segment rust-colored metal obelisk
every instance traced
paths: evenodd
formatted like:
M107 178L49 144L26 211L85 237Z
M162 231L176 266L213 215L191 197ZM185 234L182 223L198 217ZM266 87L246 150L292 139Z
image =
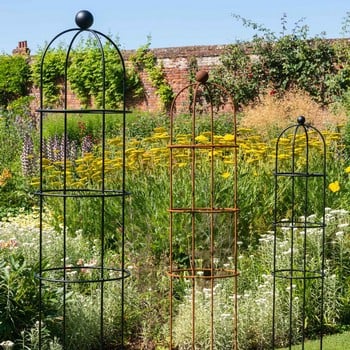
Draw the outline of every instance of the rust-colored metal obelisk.
M190 334L191 349L200 349L204 343L206 349L222 349L223 344L218 341L223 317L228 318L231 329L225 331L225 349L238 349L237 332L237 240L238 236L237 227L238 212L237 199L237 153L238 153L235 110L233 101L228 92L220 85L208 82L209 74L205 71L199 71L196 76L196 82L185 87L176 95L171 106L170 139L169 147L170 155L170 264L169 272L170 280L170 334L169 349L179 347L174 336L174 324L178 310L177 305L182 302L178 292L178 285L185 285L191 307L190 327L185 327ZM228 296L224 315L217 299L220 298L218 290L224 290ZM190 105L184 112L183 96L192 98ZM198 316L204 309L207 317ZM205 335L203 340L203 321L205 325ZM203 308L203 295L207 302ZM184 121L184 113L189 117ZM221 129L225 124L226 130ZM224 124L222 118L226 118Z

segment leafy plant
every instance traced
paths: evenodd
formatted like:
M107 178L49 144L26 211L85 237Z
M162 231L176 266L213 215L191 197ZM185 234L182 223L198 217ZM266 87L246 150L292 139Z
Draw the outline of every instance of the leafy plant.
M146 45L140 47L134 54L129 57L129 59L134 65L136 69L140 71L144 70L147 72L152 84L156 89L156 94L158 94L164 108L167 109L169 108L174 95L173 91L171 87L167 81L166 76L164 72L162 64L158 64L155 54L149 49L150 43L149 41Z
M123 99L123 71L120 59L112 45L107 43L103 47L103 56L96 42L92 40L89 40L75 49L72 55L71 64L69 68L68 77L72 89L77 95L84 106L89 106L95 103L99 108L104 103L107 108L117 108L121 103ZM103 88L105 88L105 95L103 95ZM105 80L102 79L105 74ZM103 59L105 64L103 67ZM105 82L105 87L102 86Z
M25 178L21 164L21 155L23 148L24 140L28 137L35 135L36 129L36 125L35 120L29 110L30 97L22 97L8 104L8 109L4 111L0 118L0 210L0 217L3 217L8 212L17 212L21 208L29 209L34 204L33 197L28 192L28 185L27 178ZM30 159L23 160L26 162Z
M66 77L69 88L77 95L84 107L93 105L101 107L104 102L106 108L119 108L123 98L123 85L124 73L120 58L116 52L114 47L109 42L103 43L103 57L100 48L95 41L91 39L81 41L70 53L67 69L68 73ZM42 62L43 48L35 57L32 64L32 75L35 86L40 86L40 79L42 79L42 83L44 103L51 107L57 106L61 102L63 93L66 58L67 53L65 48L62 45L57 48L52 48L47 51L44 62ZM140 93L140 81L138 75L131 69L127 69L125 80L126 93L137 97ZM105 69L104 71L102 63L103 59L105 63ZM102 87L105 83L105 96ZM105 80L102 79L104 74Z
M28 265L24 256L15 252L17 241L13 239L8 242L8 247L1 247L7 250L9 254L1 254L3 260L1 262L0 285L1 293L0 302L1 306L0 317L0 337L3 339L16 339L20 337L20 332L25 329L29 324L34 324L37 319L39 304L39 280L35 278L34 271L38 271L37 265ZM44 300L49 306L47 310L53 316L58 303L58 299L53 292L46 289L44 292Z
M56 49L51 49L46 52L45 61L42 66L42 56L44 53L44 49L40 49L37 55L33 57L33 62L31 65L33 82L35 86L40 87L42 81L43 97L44 102L47 106L51 107L55 106L59 103L62 92L63 84L64 69L65 59L65 53L64 48L60 47Z
M322 36L309 39L309 29L307 25L303 25L302 20L298 21L290 34L287 34L287 18L285 14L281 19L283 32L279 35L266 28L238 15L234 15L235 19L242 22L243 26L250 28L257 32L252 41L248 43L239 42L228 47L222 58L222 65L215 70L215 79L229 89L235 98L238 107L244 105L252 101L256 102L261 92L267 89L272 94L283 95L285 91L296 88L306 91L320 104L327 105L335 101L350 85L348 68L349 59L332 42L327 40Z
M30 66L27 57L20 55L9 56L7 55L0 55L0 106L5 109L11 102L19 98L27 95L29 91L31 75L30 77Z

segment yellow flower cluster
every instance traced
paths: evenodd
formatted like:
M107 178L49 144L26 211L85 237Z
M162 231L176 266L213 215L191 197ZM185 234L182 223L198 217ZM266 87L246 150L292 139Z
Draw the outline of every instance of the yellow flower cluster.
M238 128L236 141L235 135L228 133L224 135L214 135L210 132L202 132L193 139L192 134L175 134L172 144L184 146L173 149L173 167L183 168L189 165L191 160L191 147L185 146L214 144L221 146L213 149L205 147L199 149L196 161L202 161L204 166L209 161L214 161L219 170L218 174L224 179L230 178L235 160L233 146L237 144L239 161L246 165L268 167L272 169L275 163L275 150L276 138L266 143L261 136L254 134L251 129ZM108 140L103 155L101 149L97 149L95 153L88 153L74 161L67 161L65 165L61 162L51 162L45 159L43 161L43 177L45 184L48 188L59 188L64 180L67 187L76 188L81 188L97 186L103 181L118 181L121 177L123 165L122 153L123 149L123 141L121 137L117 137ZM154 172L158 169L169 169L169 151L170 136L165 128L160 127L155 129L152 135L141 140L135 139L127 140L124 163L127 171L134 175ZM289 136L279 140L280 147L278 156L281 161L290 161L292 148L292 140ZM303 164L305 135L297 135L294 145L294 155ZM315 137L310 137L309 144L316 154L322 152L322 143ZM325 136L328 147L334 142L339 142L340 134L328 132ZM38 185L39 178L32 178L32 185Z
M12 175L9 169L5 168L0 175L0 187L1 187L5 186L8 181L8 180L12 178Z

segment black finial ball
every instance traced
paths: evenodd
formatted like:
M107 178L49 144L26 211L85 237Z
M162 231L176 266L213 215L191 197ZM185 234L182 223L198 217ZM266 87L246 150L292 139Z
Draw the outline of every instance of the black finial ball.
M75 19L76 24L82 29L88 29L93 23L93 16L89 11L85 10L81 10L76 14Z
M298 124L300 125L304 125L305 121L305 117L303 116L299 116L297 119Z

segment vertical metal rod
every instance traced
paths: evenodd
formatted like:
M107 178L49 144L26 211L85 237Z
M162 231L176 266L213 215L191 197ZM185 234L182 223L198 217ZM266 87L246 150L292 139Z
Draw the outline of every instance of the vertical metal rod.
M296 179L293 175L291 178L292 183L291 188L291 217L290 240L290 265L289 269L290 273L289 280L289 336L289 344L288 342L289 349L291 349L293 337L293 291L294 273L295 275L294 266L294 237L296 222L297 221L296 217L296 210L295 189L295 185ZM291 166L291 174L294 174L296 170L295 167L295 148L296 130L293 135L292 143Z
M306 331L305 327L306 321L306 310L305 312L307 302L306 298L307 280L307 224L306 220L307 220L308 213L307 211L308 207L309 183L308 185L309 177L309 144L308 133L306 128L304 125L299 128L302 128L305 136L305 152L306 162L304 172L307 176L304 180L305 181L304 198L304 234L303 257L303 315L302 317L303 321L302 344L302 350L304 350L305 346L306 336L305 331Z
M214 349L214 296L215 278L216 270L214 256L215 252L214 221L214 199L215 173L215 164L214 160L215 155L214 138L214 119L212 101L210 101L210 114L211 136L211 147L210 151L211 155L210 170L210 208L212 212L210 214L210 260L211 268L210 275L211 273L210 284L211 297L210 306L211 311L210 318L210 325L211 341L210 346L212 350Z
M192 349L195 350L196 334L196 277L195 279L196 273L196 215L195 211L196 207L196 196L195 198L196 190L196 148L192 146L191 151L191 214L191 229L192 233L191 252L192 278L191 283L192 281ZM192 111L192 144L196 143L195 142L196 134L196 109L194 105ZM199 84L196 84L194 94L194 103L197 100Z
M273 272L272 270L273 278L272 304L272 340L271 338L272 344L272 349L275 349L276 327L276 279L277 263L276 259L277 253L277 203L278 183L277 179L278 179L277 175L279 172L279 165L278 161L279 149L279 140L277 140L275 151L275 159L274 194L274 208L273 221L274 225L273 227L274 231L273 252Z
M39 225L39 277L40 275L39 284L39 325L38 329L39 335L39 350L43 349L42 348L42 333L43 311L43 282L41 278L43 273L43 213L44 207L42 192L43 194L43 145L44 141L43 136L43 123L44 115L42 111L40 111L39 130L39 137L40 141L39 150L40 157L39 162L39 169L40 173L39 176L40 180L39 195L39 206L40 210ZM40 109L43 109L44 102L43 89L43 76L41 73L40 78ZM43 57L40 66L40 71L42 71L44 62Z
M102 194L101 203L101 256L101 274L100 279L101 277L100 308L100 350L104 349L104 288L105 282L104 284L105 275L104 277L105 263L104 261L105 257L104 251L105 249L105 189L105 151L106 116L105 112L106 106L106 96L105 89L106 91L105 66L105 60L103 47L100 42L101 49L102 77L102 115L102 124L101 141L102 153L101 176L101 190Z
M233 203L234 210L233 219L234 219L233 226L233 239L234 237L233 245L233 249L234 275L234 307L233 316L234 320L233 329L233 335L234 339L233 344L233 349L238 350L238 213L239 209L238 204L238 156L237 133L237 126L236 113L234 104L232 100L230 100L231 107L233 112L233 127L234 143L233 147L234 155L234 161L233 172L234 170Z
M169 350L172 350L173 346L173 287L174 289L173 282L173 276L172 278L173 272L173 225L174 215L172 211L174 209L173 196L173 190L174 186L173 181L173 171L174 167L173 160L173 149L174 148L170 147L169 173L170 200L170 206L169 239L170 244L169 249L169 268L170 280L169 303L170 311L169 322L170 335L169 344ZM174 117L173 112L175 99L172 103L170 117L170 146L172 146L174 142Z
M125 230L126 198L126 141L127 143L126 134L126 70L124 60L122 60L123 72L123 81L122 85L123 93L123 112L122 119L123 117L122 130L122 188L122 193L121 222L121 232L122 236L121 251L121 268L122 272L121 287L121 344L122 350L124 349L125 337L125 324L124 320L125 308L125 277L124 279L125 271Z
M323 187L322 216L322 233L321 242L322 246L321 269L321 303L319 319L320 319L320 350L324 349L323 348L324 326L324 304L325 282L325 260L326 254L325 250L326 246L326 224L325 220L326 214L325 216L326 200L326 189L327 187L326 182L327 156L326 147L326 143L324 138L322 134L319 135L322 141L323 149L322 147L323 155L323 162L322 183Z
M64 112L63 116L64 120L64 130L63 141L64 139L63 148L63 198L62 196L63 203L63 251L63 290L63 345L64 349L68 349L67 346L67 331L66 327L67 323L67 286L66 282L67 278L67 226L67 199L66 195L67 191L67 152L68 130L68 115L67 117L68 99L67 93L68 87L68 83L67 79L68 73L68 59L71 48L73 43L71 41L68 51L65 62L64 73Z
M113 41L112 43L115 49L118 53L121 61L123 71L122 76L122 143L122 180L121 215L121 229L120 227L121 235L121 271L122 275L121 282L121 349L124 350L125 340L125 316L124 318L125 310L125 279L128 275L126 274L125 261L125 227L126 221L125 217L126 213L126 197L127 193L126 186L126 165L127 167L126 158L126 142L127 144L126 132L126 69L124 60L120 51L117 45Z

